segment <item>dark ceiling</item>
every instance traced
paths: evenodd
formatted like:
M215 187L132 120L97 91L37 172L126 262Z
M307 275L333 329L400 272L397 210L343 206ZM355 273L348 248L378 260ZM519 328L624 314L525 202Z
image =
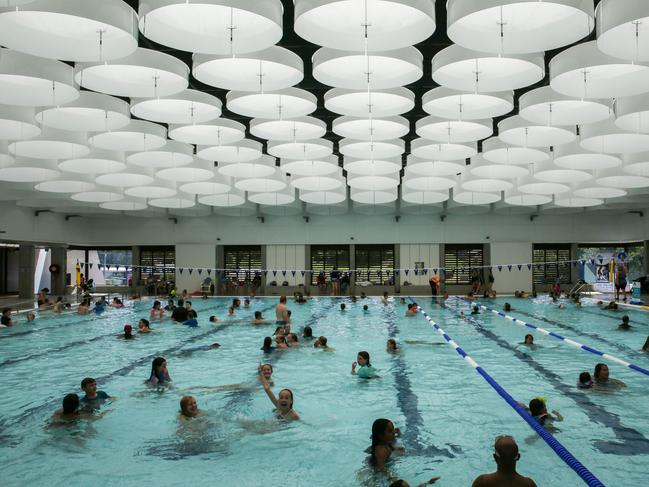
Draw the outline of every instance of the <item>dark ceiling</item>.
M334 141L334 152L338 153L337 142L342 138L331 131L332 120L340 116L324 109L324 95L331 87L322 84L313 78L311 60L313 54L320 47L299 37L293 30L294 14L294 6L292 0L282 0L284 11L283 23L284 35L278 45L291 50L300 56L304 63L304 80L296 86L312 93L318 97L318 108L312 115L326 122L328 131L324 138ZM431 61L435 54L452 43L446 35L446 1L436 0L436 21L437 27L435 33L427 40L415 45L423 55L423 77L416 82L406 86L415 93L416 104L414 109L402 115L410 121L410 133L404 137L406 141L406 155L410 150L410 141L417 137L415 133L415 122L426 115L421 106L422 95L431 89L439 86L432 80ZM225 105L225 98L227 91L204 84L190 76L190 88L207 92L219 98L223 103L223 117L242 122L248 128L250 119L228 111ZM156 43L139 34L139 46L169 53L184 61L192 69L192 53L173 49ZM518 98L527 91L549 83L549 73L548 64L554 55L565 48L546 52L546 77L538 83L515 92L515 111L503 117L494 119L494 134L500 120L518 112ZM137 11L139 0L124 0ZM264 142L266 142L251 135L247 128L246 137ZM590 36L579 42L595 39L595 31ZM600 0L594 0L596 6Z

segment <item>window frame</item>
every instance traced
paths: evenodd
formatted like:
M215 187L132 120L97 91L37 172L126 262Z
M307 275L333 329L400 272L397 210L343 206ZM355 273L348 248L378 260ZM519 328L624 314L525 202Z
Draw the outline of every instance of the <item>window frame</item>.
M251 281L254 276L254 271L260 271L262 267L262 245L228 245L224 247L224 273L226 278L230 280L235 279L240 283L242 282ZM234 259L235 262L234 267L230 264L228 255L233 253L236 255ZM254 252L259 254L258 260L252 256Z
M561 243L543 243L541 244L533 244L532 249L532 281L534 286L545 286L554 284L559 277L560 284L569 284L572 282L571 255L571 244ZM537 257L537 252L543 252L543 258L541 261ZM567 258L562 259L559 252L567 252ZM556 252L556 257L547 256L548 252ZM559 262L566 262L564 265ZM554 271L549 273L548 271Z
M311 245L310 253L311 285L317 285L317 278L320 272L324 272L326 281L330 282L330 274L335 266L340 272L349 272L351 263L351 249L349 245ZM327 252L335 251L332 260L331 255L327 256ZM323 252L320 258L316 259L318 252ZM345 260L345 252L346 254L346 263Z
M395 257L395 244L371 244L369 245L355 245L355 254L356 279L363 281L367 280L374 285L384 285L385 281L390 281L394 279ZM373 258L372 253L378 253L378 259L373 263ZM366 258L361 254L366 253ZM368 271L371 273L368 279Z
M444 244L444 280L447 285L471 285L471 269L479 269L482 273L484 266L484 244L475 244L470 243L466 244ZM468 261L464 264L461 263L460 252L468 252ZM450 263L447 255L455 255L454 262ZM450 276L447 270L450 266L453 270ZM479 255L474 255L473 252L479 253Z

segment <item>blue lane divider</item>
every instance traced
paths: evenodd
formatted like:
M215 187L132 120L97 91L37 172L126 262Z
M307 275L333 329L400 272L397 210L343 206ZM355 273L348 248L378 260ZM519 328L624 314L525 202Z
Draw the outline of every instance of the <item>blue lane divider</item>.
M591 487L604 487L604 484L593 474L578 460L555 438L538 423L526 410L522 408L510 394L505 390L442 329L427 313L424 309L417 305L418 310L433 327L458 354L480 375L484 378L487 382L527 423L570 468L574 470L585 483ZM411 296L409 299L415 303Z
M476 302L471 303L485 310L493 313L501 317L510 321L514 324L537 331L545 335L550 336L562 342L587 352L600 356L605 359L623 366L640 373L649 376L649 370L623 360L617 357L580 343L553 332L549 331L534 324L518 319L507 314Z

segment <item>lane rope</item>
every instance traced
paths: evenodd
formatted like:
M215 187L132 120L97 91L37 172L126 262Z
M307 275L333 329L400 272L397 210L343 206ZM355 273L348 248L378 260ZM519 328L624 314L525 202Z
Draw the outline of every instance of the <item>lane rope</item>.
M573 347L598 356L609 361L616 363L636 372L649 376L649 370L635 364L628 362L610 354L601 351L593 347L580 343L551 331L547 330L536 325L514 317L505 313L481 304L478 302L471 302L485 311L489 311L519 326L531 329L545 335L550 336L560 341Z
M432 319L422 307L416 305L418 310L430 324L444 339L478 374L482 376L485 380L527 423L570 468L577 473L584 482L591 487L604 487L604 484L593 474L578 460L552 435L546 430L524 409L518 404L514 398L473 359ZM410 301L416 304L412 297L409 297Z

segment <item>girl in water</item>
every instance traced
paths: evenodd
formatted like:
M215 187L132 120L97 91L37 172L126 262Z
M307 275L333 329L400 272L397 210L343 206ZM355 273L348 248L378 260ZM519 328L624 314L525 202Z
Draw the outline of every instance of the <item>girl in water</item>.
M273 366L269 363L264 364L260 365L259 369L260 375L262 375L268 383L269 385L273 385L272 377L273 371Z
M193 418L199 417L205 415L204 411L198 409L196 399L191 396L184 396L180 401L180 410L178 418L181 421L187 421Z
M374 421L372 428L372 432L371 439L372 443L369 449L370 456L369 461L371 466L388 476L390 481L398 480L390 473L385 464L390 458L392 454L396 449L394 445L397 436L400 435L400 431L389 419L381 418ZM398 448L403 452L403 448Z
M165 358L161 357L156 357L153 361L150 376L147 382L151 385L166 386L171 380L170 376L167 369L167 363Z
M289 348L289 347L284 336L282 335L277 335L275 336L276 348L279 349L285 349Z
M150 311L150 320L157 320L161 319L164 315L164 311L161 307L161 302L157 300L153 302L153 306Z
M260 373L259 378L266 393L275 407L274 413L278 419L287 420L298 420L300 419L298 415L293 409L293 392L289 389L282 389L279 394L279 397L276 397L270 387L270 384L263 373Z
M376 377L376 370L370 363L370 357L369 353L365 351L360 351L357 356L357 361L353 362L352 365L351 373L361 378L368 379ZM357 365L360 367L356 370Z
M396 340L395 340L391 338L387 340L387 352L390 353L395 353L399 351L398 347L397 346Z
M268 336L264 338L263 346L261 348L265 353L269 353L275 350L275 348L272 344L272 338Z

